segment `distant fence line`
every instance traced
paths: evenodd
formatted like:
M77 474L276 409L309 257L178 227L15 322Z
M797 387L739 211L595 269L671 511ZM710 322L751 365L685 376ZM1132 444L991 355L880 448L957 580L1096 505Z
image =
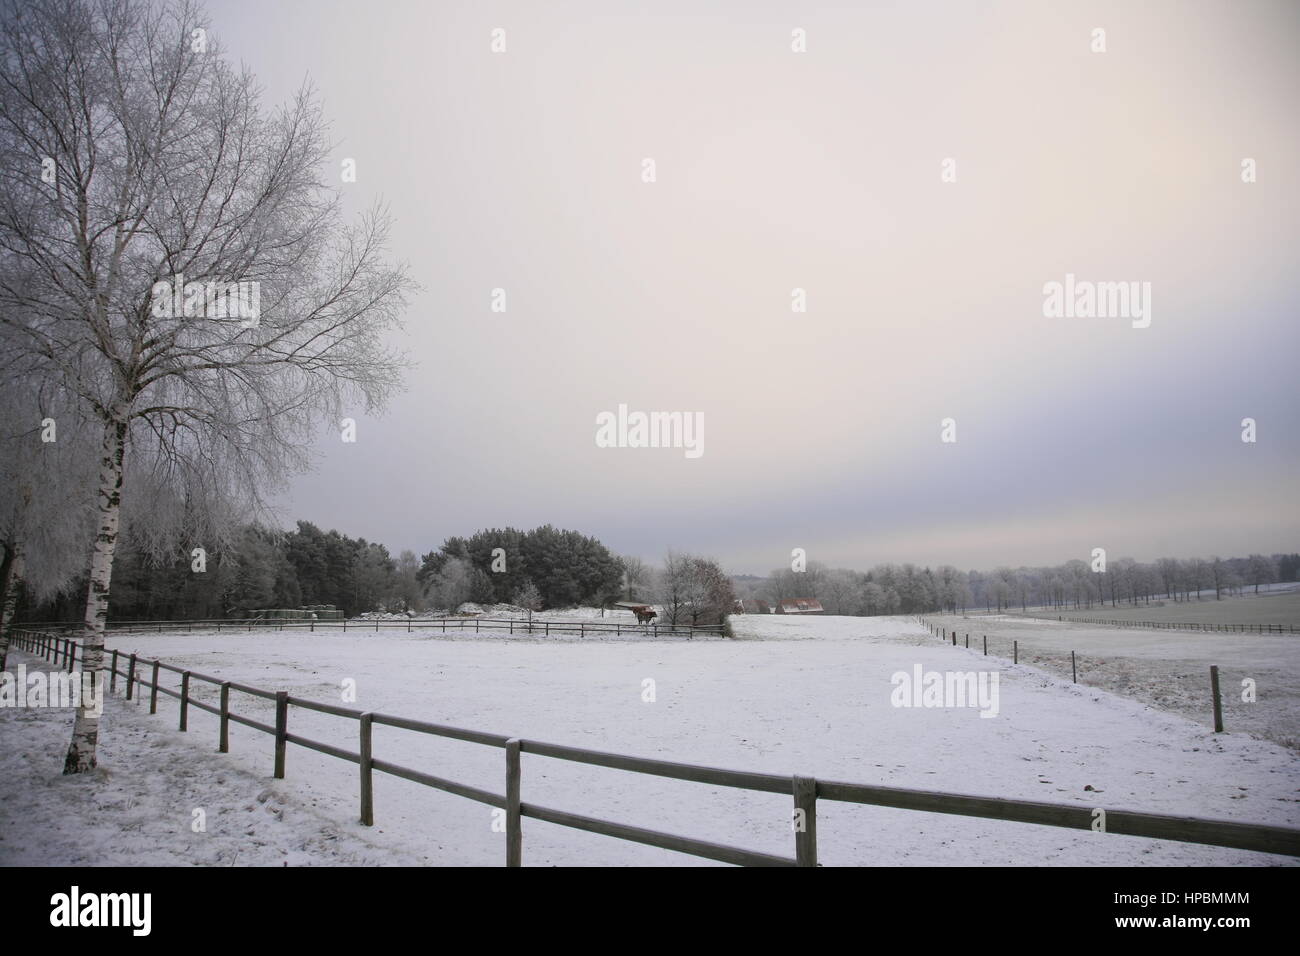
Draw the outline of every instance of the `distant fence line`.
M1137 628L1232 633L1300 633L1300 625L1288 624L1221 624L1129 621L1106 618L1064 616L1057 614L1054 619L1059 622L1079 623L1116 626L1126 628ZM1035 615L1022 612L1004 611L999 613L1035 620L1053 620L1051 615Z
M179 700L179 731L187 731L190 706L219 717L219 752L228 753L230 721L274 737L274 778L285 778L287 745L291 744L358 765L360 822L368 827L374 824L373 773L378 771L506 811L506 866L522 866L522 821L524 817L730 864L817 867L817 800L824 800L1096 831L1099 810L1104 811L1102 833L1216 846L1296 857L1300 855L1300 829L1228 821L820 780L811 777L749 772L629 756L509 737L322 703L225 680L131 654L125 674L119 668L119 650L109 650L110 693L116 690L117 677L126 677L126 700L145 687L150 689L150 714L156 714L159 693ZM712 785L792 796L793 802L795 856L790 858L604 820L522 801L521 755L526 753L560 760ZM504 795L459 783L375 758L371 728L376 724L505 750ZM358 751L354 752L288 732L290 706L358 721ZM10 639L20 648L57 664L61 653L72 670L74 640L53 633L15 628ZM276 703L274 726L231 712L231 690ZM189 686L194 679L220 688L219 707L192 699ZM159 685L162 670L179 676L177 690ZM143 666L151 670L148 682L141 673Z
M1223 732L1222 703L1219 679L1219 669L1216 664L1209 667L1211 702L1215 732ZM954 630L948 631L946 625L936 625L922 617L917 617L918 621L929 629L931 633L946 643L951 639L952 646L958 646L958 632ZM1078 684L1078 661L1076 653L1072 648L1069 653L1072 682ZM1019 664L1019 641L1012 638L1013 664ZM987 635L981 635L983 655L989 656L989 643ZM970 649L970 632L965 632L964 637L964 647ZM1047 655L1042 651L1034 651L1040 660Z
M417 630L463 631L472 629L476 633L506 630L510 634L542 635L576 633L581 637L588 633L639 634L653 637L704 634L722 635L724 625L640 624L628 621L572 621L480 618L474 617L445 617L404 620L303 621L261 618L107 622L106 631L118 633L163 633L169 631L212 631L303 630L313 633L318 630L373 631L396 629L411 633ZM21 624L16 627L26 628L79 630L85 627L80 621L54 624Z

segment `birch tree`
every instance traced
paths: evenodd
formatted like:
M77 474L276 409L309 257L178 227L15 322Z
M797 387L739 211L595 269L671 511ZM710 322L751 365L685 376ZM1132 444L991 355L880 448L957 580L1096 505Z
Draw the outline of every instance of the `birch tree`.
M327 181L328 133L317 97L305 86L285 106L264 111L253 75L230 66L204 14L189 1L64 0L43 6L5 1L0 30L0 155L8 175L0 186L0 319L6 339L76 396L99 430L98 470L84 635L83 668L99 673L123 498L127 455L146 461L148 472L189 488L189 508L215 492L260 505L269 487L307 465L305 436L322 421L381 407L399 382L400 365L385 339L403 311L409 284L404 268L386 261L388 219L382 207L346 222L337 188ZM76 717L64 773L85 772L96 765L97 717L83 708Z

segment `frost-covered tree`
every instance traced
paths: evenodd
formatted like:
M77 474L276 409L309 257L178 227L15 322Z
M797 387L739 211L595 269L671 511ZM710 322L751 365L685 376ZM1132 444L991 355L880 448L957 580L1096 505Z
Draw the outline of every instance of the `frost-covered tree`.
M339 194L326 178L329 143L321 107L307 88L280 109L264 110L254 76L229 64L203 13L187 0L72 0L40 5L9 1L0 16L0 197L0 318L6 340L38 372L74 395L99 432L96 516L86 605L83 667L100 672L113 564L131 458L143 460L159 479L186 487L184 508L202 509L209 494L261 504L266 488L307 465L305 436L321 421L381 406L399 380L400 364L383 342L404 307L405 271L386 262L387 218L377 209L351 225L342 219ZM94 768L99 719L84 707L77 713L65 773Z
M1254 587L1254 592L1258 595L1261 584L1270 584L1277 578L1277 564L1271 558L1261 554L1251 554L1248 559L1248 580Z
M531 581L525 581L523 585L516 591L513 597L513 603L518 607L531 611L541 610L542 606L542 594Z

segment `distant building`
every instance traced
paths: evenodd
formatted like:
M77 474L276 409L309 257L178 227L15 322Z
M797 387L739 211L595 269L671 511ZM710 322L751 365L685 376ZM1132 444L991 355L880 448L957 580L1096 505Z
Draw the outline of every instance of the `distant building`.
M765 614L772 613L772 608L766 601L759 599L751 599L741 600L739 599L735 602L734 613L745 614Z
M780 600L774 613L781 614L825 614L824 609L820 601L816 599L793 598Z

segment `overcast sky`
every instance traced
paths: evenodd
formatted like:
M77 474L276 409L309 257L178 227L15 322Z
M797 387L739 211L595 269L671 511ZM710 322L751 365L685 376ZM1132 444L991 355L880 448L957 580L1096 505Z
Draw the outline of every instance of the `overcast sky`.
M1044 3L464 2L217 0L208 4L221 42L264 81L268 103L282 101L307 77L318 87L343 157L357 160L357 182L343 187L354 211L382 196L395 214L394 251L420 283L403 336L418 367L383 418L358 417L357 442L319 435L316 468L285 495L283 514L419 553L480 527L552 523L592 533L616 551L657 561L669 547L710 554L738 573L788 565L792 547L833 565L860 567L887 560L980 567L1060 562L1105 546L1111 559L1300 549L1298 494L1300 313L1300 5L1293 2ZM625 404L633 410L701 412L704 451L596 447L596 415ZM1044 317L1044 285L1070 273L1079 280L1150 282L1150 319ZM806 289L807 313L791 312L793 288ZM506 289L507 312L491 312L492 289ZM957 442L941 442L941 419L955 419ZM1257 442L1240 440L1245 417L1257 420ZM491 52L493 28L505 30L506 53ZM1242 183L1244 158L1256 160L1257 182ZM794 29L806 30L806 53L791 51ZM655 160L657 182L642 182L643 159ZM944 159L955 159L956 182L941 181ZM1105 29L1105 53L1092 52L1096 27Z

